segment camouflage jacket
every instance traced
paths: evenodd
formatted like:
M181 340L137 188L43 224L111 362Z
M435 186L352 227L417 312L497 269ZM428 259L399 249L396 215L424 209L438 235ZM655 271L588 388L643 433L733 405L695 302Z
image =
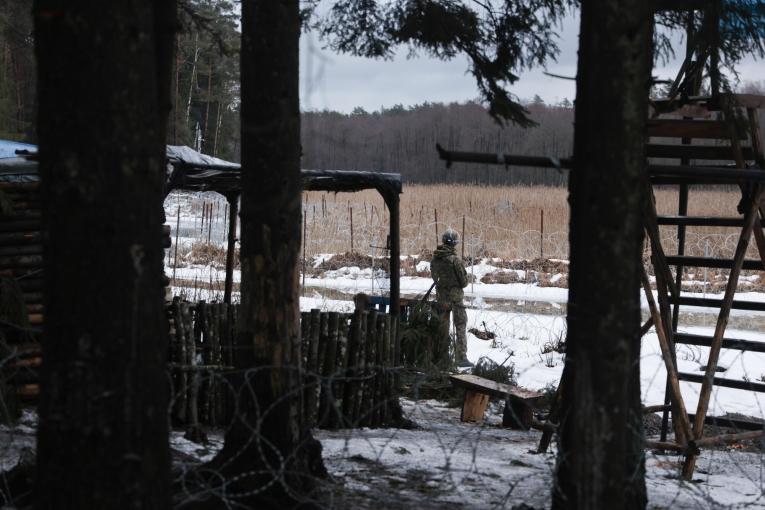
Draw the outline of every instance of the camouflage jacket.
M433 254L433 258L431 264L431 275L436 284L437 297L438 301L461 302L463 298L463 288L466 287L468 282L467 275L463 262L457 255L454 247L443 245L439 245Z

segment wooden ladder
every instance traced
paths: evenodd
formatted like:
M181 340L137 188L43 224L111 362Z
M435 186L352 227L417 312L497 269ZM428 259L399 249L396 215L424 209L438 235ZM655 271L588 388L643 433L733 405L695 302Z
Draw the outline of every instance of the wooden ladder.
M648 137L681 138L682 144L647 143L647 157L679 160L679 165L660 165L649 159L650 197L645 206L645 227L650 241L658 295L658 306L654 301L647 275L643 274L643 286L648 300L651 317L643 332L655 326L667 372L667 385L660 445L686 452L681 476L686 480L692 477L700 446L751 438L765 433L762 423L736 421L735 425L759 429L743 433L704 438L704 423L721 421L707 416L711 392L715 386L765 392L765 384L716 377L721 348L765 353L765 342L726 338L725 333L731 309L765 311L765 303L734 300L741 270L765 270L765 235L762 230L765 211L761 202L765 185L765 159L757 110L765 106L765 97L727 94L712 98L693 98L674 113L684 118L653 118L648 121ZM740 217L688 217L689 186L696 184L738 184L743 195L739 207ZM721 227L741 229L734 255L731 259L691 256L685 254L686 228L696 226ZM680 296L684 267L722 268L730 271L722 300ZM719 308L715 330L712 337L683 333L678 330L680 305ZM675 344L708 346L710 350L704 375L677 372ZM653 195L653 185L679 185L678 215L658 216ZM702 384L695 414L687 414L680 390L680 381ZM661 243L660 226L677 227L678 249L676 255L666 256ZM675 443L666 443L668 414L671 407L675 434ZM745 259L753 232L760 257L756 259ZM734 113L746 112L746 129L734 123ZM692 140L715 140L713 145L693 145ZM722 118L708 121L716 111ZM722 166L723 161L734 162L734 167ZM699 159L713 164L700 165ZM674 277L670 269L673 265L676 269Z

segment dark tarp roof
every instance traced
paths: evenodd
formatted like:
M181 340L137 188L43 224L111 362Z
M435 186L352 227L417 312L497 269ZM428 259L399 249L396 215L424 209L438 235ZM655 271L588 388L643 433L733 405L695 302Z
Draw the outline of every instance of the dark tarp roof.
M186 146L167 146L167 159L168 163L166 187L166 193L178 189L193 191L212 191L227 195L238 194L241 190L241 165L202 154ZM402 193L401 174L360 171L317 170L302 170L303 189L312 190L343 192L354 192L366 189L376 189L386 201ZM16 155L14 151L19 150L34 154L37 146L0 141L0 150L4 146L13 151L13 156L0 159L0 181L11 182L30 182L39 180L36 160Z

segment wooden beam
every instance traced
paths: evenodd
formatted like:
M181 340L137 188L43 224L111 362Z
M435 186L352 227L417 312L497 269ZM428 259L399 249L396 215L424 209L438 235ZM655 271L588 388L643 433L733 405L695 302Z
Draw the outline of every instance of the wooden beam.
M718 139L728 139L730 135L728 127L724 121L692 120L680 119L651 119L647 121L647 133L649 137L687 138ZM741 139L746 137L741 133L735 133Z
M722 348L738 350L750 352L761 352L765 353L765 342L749 340L729 338L723 338L722 344ZM709 336L691 334L687 333L676 333L674 338L676 343L690 345L705 346L709 347L712 343L713 337Z
M662 318L655 301L651 287L644 266L641 270L641 280L644 291L651 315L656 326L656 330L662 355L671 389L673 403L677 406L678 412L675 418L678 420L681 430L684 434L686 438L678 438L678 442L683 442L687 439L693 437L693 434L681 392L676 368L673 359Z
M731 146L699 145L652 144L646 144L647 157L654 158L689 159L708 160L735 161ZM741 147L742 155L746 160L755 160L755 152L749 147Z

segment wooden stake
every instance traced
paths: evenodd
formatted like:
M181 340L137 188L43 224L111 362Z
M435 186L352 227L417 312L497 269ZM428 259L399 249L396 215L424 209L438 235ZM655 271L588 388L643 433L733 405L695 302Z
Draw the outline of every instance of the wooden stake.
M465 216L463 213L462 224L462 236L461 257L464 261L465 251L464 253L465 247Z
M353 208L349 206L350 229L351 253L353 253L354 249L354 244L353 213Z
M438 230L438 218L437 209L434 209L434 224L436 240L436 243L437 247L440 243L440 240Z
M544 210L540 208L540 259L544 259L543 250L544 227Z
M176 230L175 243L174 252L173 275L173 281L175 281L176 277L177 260L178 252L179 224L180 226L180 211L181 209L179 204L178 206L177 213Z

